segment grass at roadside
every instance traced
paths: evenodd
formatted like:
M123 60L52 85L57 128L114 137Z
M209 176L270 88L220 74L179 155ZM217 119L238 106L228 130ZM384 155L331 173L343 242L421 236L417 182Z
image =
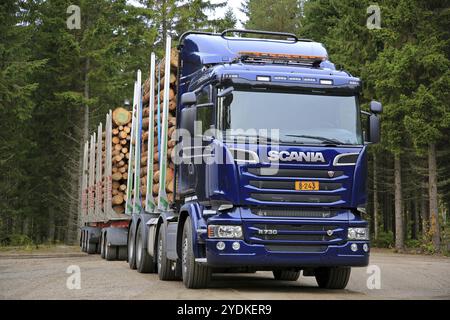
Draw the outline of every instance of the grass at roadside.
M43 244L39 245L14 246L0 246L0 255L23 254L39 254L60 253L79 253L80 251L79 246L56 245L54 244Z

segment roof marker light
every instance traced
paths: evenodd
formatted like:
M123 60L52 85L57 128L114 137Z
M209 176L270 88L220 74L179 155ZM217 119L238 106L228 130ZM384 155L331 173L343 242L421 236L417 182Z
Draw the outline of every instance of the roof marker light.
M289 80L296 81L300 81L303 79L300 77L290 77Z
M270 76L257 76L256 79L258 81L262 81L269 82L271 80Z
M320 79L320 84L329 85L333 85L333 81L328 79Z
M274 80L287 80L287 77L285 76L274 76L274 78L273 76Z
M359 81L355 80L351 80L350 79L349 84L354 85L359 85Z
M316 79L314 78L305 78L307 77L303 78L304 81L311 82L316 82Z

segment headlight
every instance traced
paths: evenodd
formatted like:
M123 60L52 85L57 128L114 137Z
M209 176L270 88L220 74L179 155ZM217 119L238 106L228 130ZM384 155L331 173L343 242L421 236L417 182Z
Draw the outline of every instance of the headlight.
M241 239L243 235L242 228L241 226L231 225L209 225L208 228L208 237L211 238L226 238Z
M349 227L348 230L348 240L369 240L369 229L367 228L361 228Z

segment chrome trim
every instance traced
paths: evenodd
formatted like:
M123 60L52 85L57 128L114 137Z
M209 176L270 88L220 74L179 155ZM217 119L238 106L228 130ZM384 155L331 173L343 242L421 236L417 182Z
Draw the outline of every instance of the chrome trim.
M344 153L336 156L333 161L333 166L347 166L356 165L356 161L355 163L338 163L338 160L342 158L343 157L348 156L355 155L359 156L359 153Z
M249 160L235 159L233 153L233 158L236 162L241 163L245 163L256 164L260 162L259 155L258 157L257 153L251 150L242 149L238 148L229 148L229 150L237 151L246 153L250 154L253 158L255 160Z

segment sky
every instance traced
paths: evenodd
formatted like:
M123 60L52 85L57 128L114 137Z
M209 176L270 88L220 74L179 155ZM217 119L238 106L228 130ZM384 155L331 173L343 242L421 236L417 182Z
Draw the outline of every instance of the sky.
M227 2L227 6L220 8L216 10L215 18L219 18L223 17L228 7L230 7L233 9L234 13L237 18L238 22L236 27L241 29L242 25L240 22L241 21L245 22L246 18L245 14L242 13L239 9L240 9L242 0L228 0ZM221 2L224 0L211 0L212 3L216 3Z
M232 8L238 21L236 27L238 28L242 28L242 26L241 21L245 21L246 20L246 16L238 9L240 9L242 0L227 0L229 1L224 0L227 2L227 5L222 8L217 9L213 18L223 18L228 7ZM140 6L140 5L137 1L133 0L128 0L129 2L130 3L136 6ZM223 0L211 0L212 3L219 3L225 1Z

